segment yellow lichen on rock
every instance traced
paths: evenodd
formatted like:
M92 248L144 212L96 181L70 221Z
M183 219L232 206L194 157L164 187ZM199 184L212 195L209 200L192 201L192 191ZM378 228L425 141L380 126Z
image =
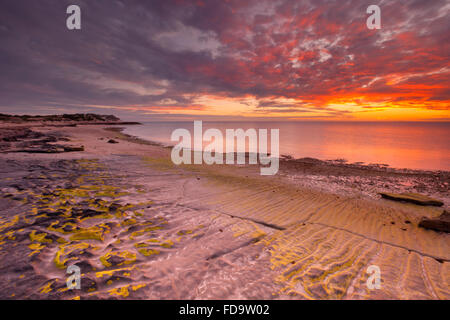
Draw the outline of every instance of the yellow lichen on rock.
M94 240L103 241L103 235L104 231L103 229L96 226L94 226L89 228L80 230L75 232L75 234L71 235L70 240Z
M145 256L147 256L156 255L160 253L160 251L152 249L142 248L138 250L138 252Z
M129 296L129 292L128 289L129 285L126 286L117 288L116 288L109 290L108 289L108 293L112 296L114 295L121 296L124 298L128 297Z
M116 256L121 258L125 260L116 264L118 266L134 263L136 260L136 254L128 251L123 251L121 252L109 252L105 255L101 257L100 256L100 260L105 267L111 267L113 264L108 260L112 257Z
M54 242L50 239L46 239L47 233L36 233L36 232L34 229L29 235L30 239L33 242L46 243L50 243Z

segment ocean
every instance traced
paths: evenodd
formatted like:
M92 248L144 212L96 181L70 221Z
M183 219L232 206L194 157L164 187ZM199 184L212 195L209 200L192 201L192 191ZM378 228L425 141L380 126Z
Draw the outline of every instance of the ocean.
M307 122L207 122L203 121L203 132L210 128L220 129L224 137L226 129L279 129L279 145L280 155L289 155L296 158L310 157L325 160L345 159L350 163L361 162L367 164L387 164L391 167L400 168L450 171L450 122ZM178 142L171 141L171 135L174 130L180 128L188 129L193 137L193 122L145 122L141 125L127 126L123 132L144 139L159 142L165 145L174 145Z

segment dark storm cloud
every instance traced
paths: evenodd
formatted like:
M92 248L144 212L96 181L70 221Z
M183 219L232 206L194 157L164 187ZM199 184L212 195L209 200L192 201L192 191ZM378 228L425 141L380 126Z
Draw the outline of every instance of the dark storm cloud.
M196 109L195 98L206 94L228 98L254 96L258 99L295 98L323 110L331 96L364 95L375 101L398 101L399 96L407 97L418 90L419 102L430 101L446 102L450 99L448 89L449 68L449 7L447 1L379 1L382 11L382 29L378 31L366 29L366 9L373 1L255 1L205 1L139 1L135 0L119 1L3 0L0 5L0 112L39 112L55 109L77 111L92 107L125 107L129 110L163 110L168 107ZM66 9L69 4L78 4L82 11L82 31L70 31L65 27ZM296 105L272 105L270 109L302 110Z

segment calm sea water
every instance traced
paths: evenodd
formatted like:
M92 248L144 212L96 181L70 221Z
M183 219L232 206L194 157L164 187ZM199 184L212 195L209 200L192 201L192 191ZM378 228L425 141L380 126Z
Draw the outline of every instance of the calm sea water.
M324 160L345 159L352 163L357 162L387 164L392 167L399 168L442 170L450 171L450 122L428 123L411 122L405 123L369 122L203 122L203 131L209 128L216 128L222 131L224 138L226 129L280 129L280 154L290 155L297 158L304 157L310 157ZM170 140L172 131L178 128L184 128L189 130L193 137L193 122L148 122L137 126L129 126L125 129L125 133L169 145L177 144Z

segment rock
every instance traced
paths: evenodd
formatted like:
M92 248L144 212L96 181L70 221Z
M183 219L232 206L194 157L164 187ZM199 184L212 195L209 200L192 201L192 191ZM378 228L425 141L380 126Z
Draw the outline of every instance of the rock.
M0 114L0 120L8 122L27 122L40 121L61 122L67 122L71 121L82 122L119 122L120 119L112 115L101 115L89 113L85 114L78 113L78 114L49 115L44 116L18 115L14 115Z
M19 191L21 191L25 190L25 188L17 184L15 184L10 187L15 188Z
M7 188L2 188L0 191L3 193L13 194L17 192L17 189L9 187L5 187Z
M107 143L114 144L120 143L116 141L117 140L111 139L107 141L109 142Z
M12 152L23 153L61 153L65 151L59 149L55 147L43 147L41 148L36 148L20 149L12 151Z
M424 218L420 221L419 226L420 227L427 229L449 233L450 231L450 213L446 211L444 211L439 217L432 219L428 218Z
M37 132L27 128L19 127L15 127L11 128L0 128L0 151L5 153L9 152L24 153L58 153L74 151L83 151L82 147L64 146L59 144L55 144L55 142L61 141L65 141L69 140L58 133L45 133Z
M428 205L433 206L442 206L443 202L439 200L437 200L427 196L415 193L403 193L399 194L391 193L387 193L381 192L383 193L379 193L382 197L383 198L396 201L401 201L408 202L420 205L424 205L424 206Z
M81 278L81 290L85 293L87 293L95 291L98 289L95 281L89 278L85 277ZM77 266L78 266L81 268L78 264ZM91 269L92 271L92 266Z
M75 216L81 219L90 218L98 216L100 216L103 214L102 212L90 209L73 208L72 211Z
M82 273L86 273L95 270L95 269L90 262L86 260L81 260L83 261L76 262L76 265L80 268ZM81 283L83 289L83 283L84 279L90 279L88 278L82 278Z
M125 262L126 259L125 258L114 255L105 259L107 263L111 264L112 266L116 266Z
M84 151L84 146L77 147L71 146L64 146L64 152L77 152Z
M113 212L114 213L122 206L118 203L114 203L116 202L112 203L109 207L109 211Z

